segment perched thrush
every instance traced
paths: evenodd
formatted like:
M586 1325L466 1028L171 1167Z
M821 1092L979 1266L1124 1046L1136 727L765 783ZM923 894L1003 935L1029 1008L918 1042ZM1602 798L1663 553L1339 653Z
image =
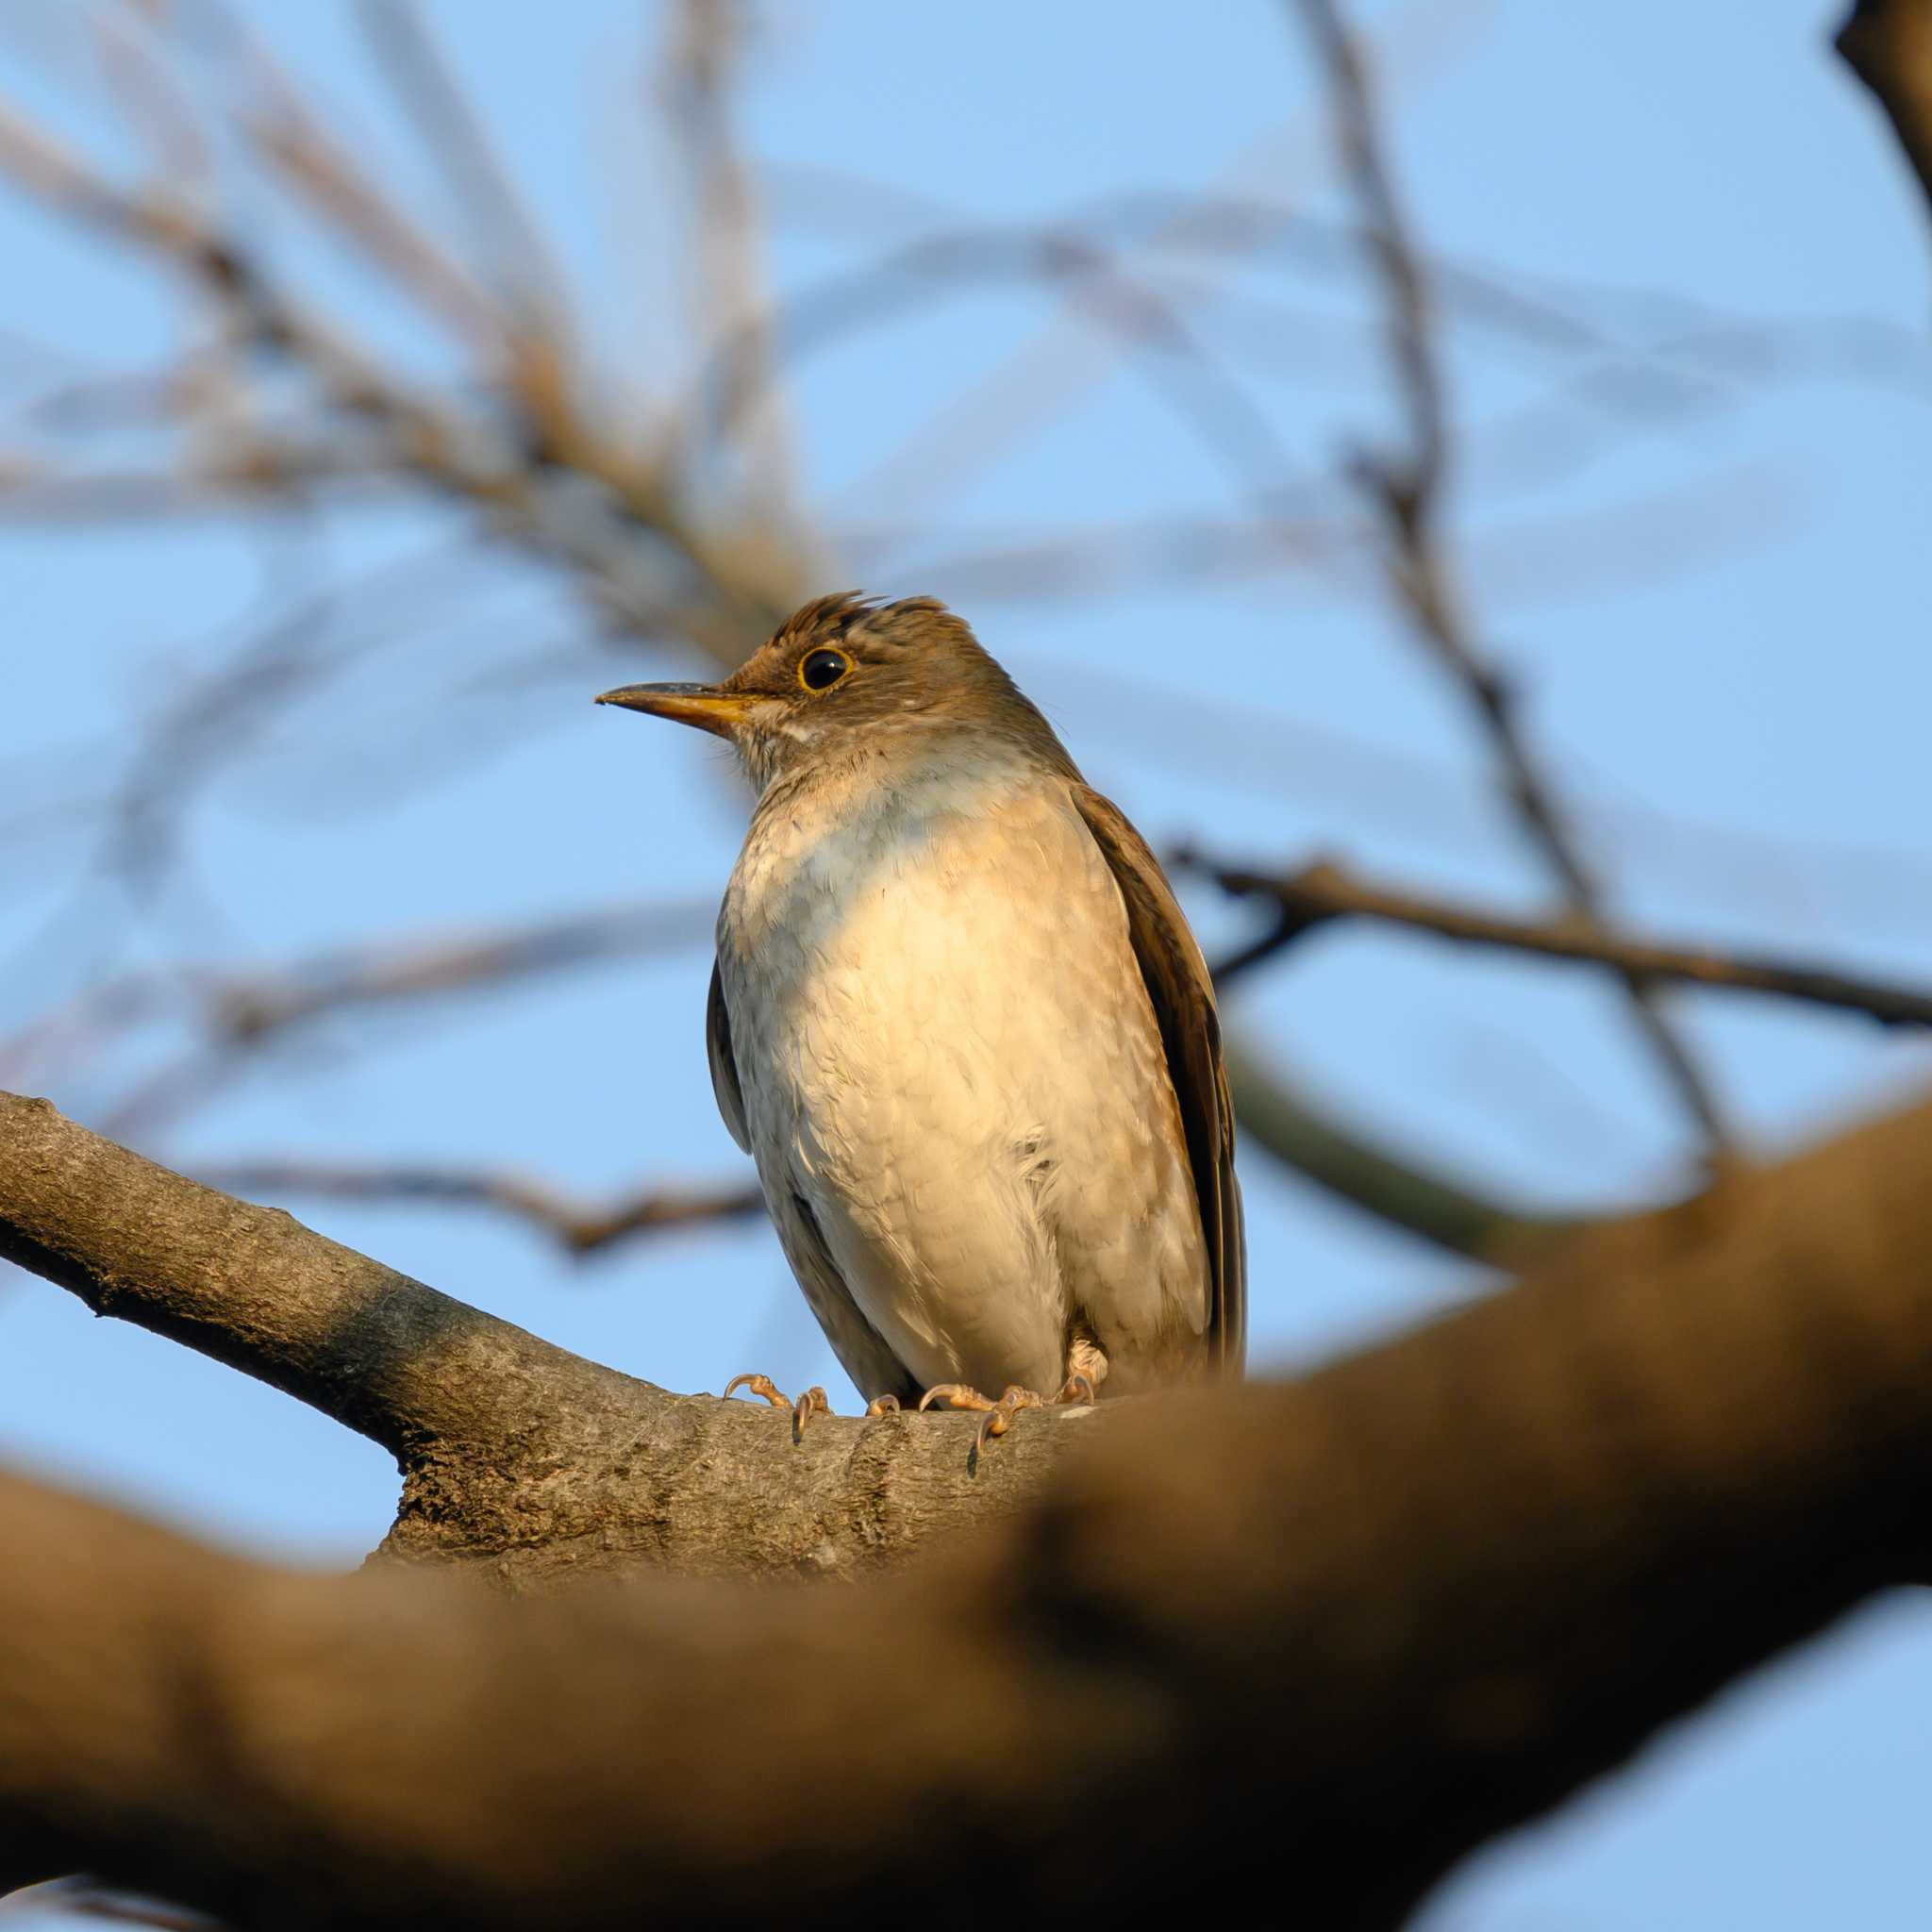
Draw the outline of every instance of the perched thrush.
M720 913L707 1029L714 1091L727 1128L753 1158L787 1258L840 1360L875 1412L919 1396L986 1410L980 1442L1022 1406L1241 1372L1245 1347L1245 1255L1230 1108L1212 988L1201 955L1154 855L1118 808L1087 785L1049 724L958 618L928 597L880 605L847 593L809 603L724 683L629 685L597 700L697 726L733 744L760 794ZM797 1426L824 1400L817 1390L799 1400ZM764 1377L742 1376L758 1393L785 1402Z

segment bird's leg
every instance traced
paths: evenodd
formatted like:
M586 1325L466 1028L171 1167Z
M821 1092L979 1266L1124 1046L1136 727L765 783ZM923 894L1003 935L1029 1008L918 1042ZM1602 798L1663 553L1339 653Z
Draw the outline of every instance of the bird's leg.
M786 1396L763 1374L741 1374L728 1382L722 1396L727 1398L741 1386L775 1407L790 1411L792 1419L793 1442L801 1441L805 1428L813 1415L832 1413L828 1398L823 1387L813 1385L794 1400Z

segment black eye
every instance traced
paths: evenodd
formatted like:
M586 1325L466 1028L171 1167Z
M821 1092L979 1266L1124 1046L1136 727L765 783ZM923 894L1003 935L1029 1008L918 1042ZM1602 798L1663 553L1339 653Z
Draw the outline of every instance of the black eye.
M798 671L799 680L806 689L815 691L827 690L843 678L852 669L852 661L842 651L827 648L812 650L801 660Z

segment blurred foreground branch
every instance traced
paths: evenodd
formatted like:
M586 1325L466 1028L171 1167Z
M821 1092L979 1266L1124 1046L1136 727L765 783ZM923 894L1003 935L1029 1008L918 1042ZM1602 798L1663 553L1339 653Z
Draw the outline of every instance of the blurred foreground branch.
M1835 41L1837 50L1874 96L1889 118L1907 158L1928 202L1932 202L1932 0L1856 0Z
M524 1587L643 1563L714 1572L857 1574L948 1528L977 1527L903 1573L827 1594L670 1580L508 1602L463 1578L394 1566L336 1579L253 1565L20 1480L0 1490L0 1874L16 1882L79 1866L250 1925L721 1924L857 1914L906 1895L938 1924L979 1923L988 1898L1024 1896L1041 1911L1120 1912L1185 1893L1202 1912L1230 1911L1286 1881L1311 1923L1389 1927L1469 1849L1617 1764L1660 1725L1883 1585L1924 1574L1924 1491L1932 1471L1932 1103L1864 1127L1688 1207L1581 1238L1550 1272L1292 1384L1023 1417L974 1482L962 1474L964 1418L824 1419L794 1451L774 1413L670 1394L569 1356L300 1228L150 1166L33 1102L0 1100L0 1250L90 1300L260 1375L393 1447L406 1478L391 1555L464 1557Z

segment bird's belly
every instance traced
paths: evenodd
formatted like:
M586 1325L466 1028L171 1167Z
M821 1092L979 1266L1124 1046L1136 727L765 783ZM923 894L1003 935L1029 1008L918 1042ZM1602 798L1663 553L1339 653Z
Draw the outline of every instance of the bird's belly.
M914 826L908 835L843 853L820 848L791 877L788 912L765 929L750 915L723 957L748 1124L767 1196L781 1188L805 1198L860 1310L917 1380L1058 1387L1074 1324L1100 1339L1124 1385L1173 1373L1204 1330L1208 1305L1205 1248L1160 1043L1132 955L1116 886L1083 827L1022 802L996 817Z

